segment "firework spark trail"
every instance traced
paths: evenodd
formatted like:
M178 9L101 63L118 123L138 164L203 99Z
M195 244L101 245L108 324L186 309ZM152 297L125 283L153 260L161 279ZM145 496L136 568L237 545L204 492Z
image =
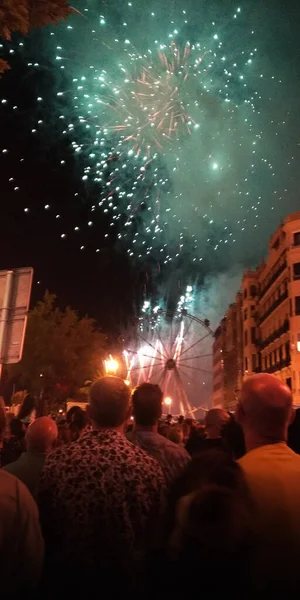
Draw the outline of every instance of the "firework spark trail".
M240 7L228 7L216 14L203 7L200 21L194 16L195 6L188 12L175 1L167 21L163 10L142 7L136 2L113 8L114 0L99 11L96 3L80 0L80 14L56 29L50 28L50 46L57 72L67 76L59 78L57 95L60 135L70 142L78 162L86 197L89 203L89 190L97 188L98 199L90 208L92 225L96 213L105 212L109 222L107 231L94 249L98 253L108 240L115 240L137 264L145 256L156 262L157 273L186 254L202 269L204 262L218 262L248 227L258 228L262 200L256 184L263 176L272 187L267 197L278 192L273 185L275 170L270 150L272 146L264 132L260 115L269 110L269 93L265 85L280 85L281 81L269 71L265 74L261 68L262 47L254 26ZM38 136L44 127L42 117L31 131ZM62 229L60 235L62 240L69 240L73 233ZM230 209L236 223L229 224L227 217ZM45 99L38 96L39 116ZM38 63L28 63L28 68L39 69ZM156 196L160 196L160 210L157 214ZM115 8L123 17L116 21L114 13ZM78 240L83 233L74 228ZM87 247L80 240L79 249Z
M162 152L166 140L171 141L173 134L184 135L184 129L186 134L191 135L191 123L196 127L196 122L187 111L183 100L180 96L180 86L177 81L180 77L182 86L190 76L189 69L193 72L200 65L204 57L212 51L205 51L193 61L193 67L188 63L192 50L190 43L186 43L182 56L180 50L173 41L168 49L171 50L172 58L168 57L166 50L158 52L159 63L163 68L163 73L160 72L159 65L154 61L146 66L142 66L142 73L133 79L130 74L126 72L127 78L130 82L131 88L129 93L120 87L116 91L124 96L110 104L103 102L107 107L111 107L114 112L120 115L124 114L124 123L109 126L113 131L123 132L134 127L134 131L124 138L125 143L131 140L135 142L131 149L139 156L143 149L149 158L156 151ZM174 76L177 76L173 84Z
M133 354L129 360L129 353L125 350L124 349L123 355L124 355L126 370L127 371L126 380L130 381L131 379L131 375L132 369L134 365L135 359L134 355Z
M104 211L108 223L106 231L94 250L98 253L111 240L127 251L129 257L137 264L148 258L159 274L187 255L192 266L202 268L205 261L217 264L235 242L237 232L242 235L252 216L251 228L258 227L261 196L257 194L257 183L263 169L271 181L275 173L259 115L264 111L261 81L270 82L270 71L267 77L260 67L261 51L254 29L241 8L225 10L215 18L209 19L209 12L205 12L201 24L193 19L194 7L190 13L174 2L174 18L160 23L164 11L155 13L150 6L143 10L135 3L129 3L121 10L125 20L120 28L114 19L112 5L103 7L103 15L93 4L82 1L84 19L73 17L70 23L49 30L54 61L63 76L58 84L57 98L62 137L69 141L76 156L88 203L93 195L89 222L92 227ZM85 234L75 227L67 232L62 228L60 235L63 240ZM225 213L234 203L234 208L235 224L229 224ZM43 129L43 120L39 118L32 132L36 136ZM136 17L142 15L143 29L139 32ZM44 98L37 97L38 106L42 110ZM72 226L71 210L66 217ZM84 250L85 244L80 241L79 248Z
M148 160L156 152L162 152L166 142L170 142L174 136L189 135L193 132L191 127L198 127L197 122L187 109L185 100L192 104L197 112L198 102L192 99L190 95L191 90L186 89L186 99L184 95L185 85L191 74L195 75L203 89L208 88L211 80L207 73L212 63L207 64L206 68L200 69L205 57L212 54L214 63L217 59L213 49L201 49L199 44L193 45L186 41L182 49L175 40L171 41L170 45L160 45L160 50L150 51L150 62L127 40L132 52L127 56L130 65L120 63L120 70L125 78L121 84L113 81L105 71L100 71L100 75L97 74L97 69L93 68L93 77L82 76L83 84L77 86L80 105L84 110L86 103L90 108L89 113L93 114L96 135L105 135L110 131L121 135L118 145L121 152L128 151L128 143L132 142L130 149L137 158L142 156L143 149ZM105 114L101 115L102 124L94 108L94 103L101 105L114 114L105 122ZM114 188L127 186L125 182L113 177ZM225 86L224 95L228 100L230 80ZM214 36L214 46L221 48L217 41L218 36ZM140 71L141 75L135 75L134 71ZM91 169L85 175L90 178ZM133 218L129 214L128 223ZM74 79L75 86L78 79ZM108 96L104 91L108 89Z
M204 180L210 179L212 188L232 167L230 154L239 147L239 156L248 151L246 134L256 139L254 125L257 113L256 103L260 95L248 83L253 81L255 61L257 52L249 29L247 43L241 49L234 41L236 20L242 15L240 7L218 24L213 20L190 39L183 31L189 18L185 10L179 11L176 23L172 21L160 37L150 14L152 37L144 44L139 36L130 38L135 29L134 10L126 8L126 36L115 34L108 6L105 14L83 10L87 26L91 22L91 50L87 47L76 64L76 52L70 43L75 31L80 35L80 24L67 26L70 32L56 48L56 59L61 68L76 73L71 86L67 85L56 94L66 102L59 118L65 120L66 126L62 133L70 138L87 191L93 186L98 186L99 202L91 207L91 211L104 211L111 220L105 238L114 238L136 262L145 257L156 258L157 272L183 256L186 250L193 254L193 263L202 261L203 244L198 237L212 245L211 250L219 255L224 245L235 242L234 234L226 222L217 234L216 242L211 242L210 230L214 231L214 203L205 204L205 191L200 187L205 214L194 213L191 220L177 216L178 210L187 215L199 206L193 204L194 193L183 198L177 192L178 186L183 189L184 176L188 172L188 185L191 190L202 171ZM185 158L194 154L191 144L198 143L199 162L193 170L184 163ZM255 171L257 161L249 157L254 164L241 169L241 181L248 182ZM231 202L237 193L235 186L227 192ZM191 234L190 227L197 222L197 235ZM246 227L244 218L237 221L242 230ZM211 106L216 106L218 115L210 114ZM252 210L258 210L258 203L252 201ZM100 20L101 37L95 25ZM220 126L215 134L217 120ZM64 231L60 237L67 239Z
M156 340L155 349L155 353L153 356L153 358L150 364L149 373L148 371L147 379L148 381L152 379L151 378L153 373L154 362L156 359L157 351L160 343L159 340ZM161 366L163 366L162 360L160 359L158 360L161 362ZM161 352L162 348L162 346L160 349Z

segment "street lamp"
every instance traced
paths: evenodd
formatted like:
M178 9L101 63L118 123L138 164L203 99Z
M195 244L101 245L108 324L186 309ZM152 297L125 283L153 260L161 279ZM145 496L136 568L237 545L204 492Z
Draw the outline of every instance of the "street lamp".
M113 374L115 375L119 367L119 363L111 356L113 355L109 355L109 359L108 359L104 361L106 374Z
M170 397L166 397L164 400L164 404L167 406L171 406L172 402L172 398Z

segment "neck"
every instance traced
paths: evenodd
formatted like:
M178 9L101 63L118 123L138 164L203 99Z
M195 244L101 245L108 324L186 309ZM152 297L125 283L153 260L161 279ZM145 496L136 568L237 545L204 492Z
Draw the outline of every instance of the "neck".
M26 451L28 454L35 455L45 455L50 453L54 448L52 445L50 448L39 449L35 448L26 447Z
M117 427L103 427L99 426L94 423L92 423L92 426L94 430L103 431L115 431L119 433L124 433L124 429L125 425L124 423Z
M250 451L266 445L271 445L281 443L286 443L286 439L284 435L278 436L280 435L274 436L259 436L244 432L246 450L249 452Z
M145 426L137 425L136 423L135 430L136 431L147 431L157 433L158 429L158 424L155 424L151 426Z

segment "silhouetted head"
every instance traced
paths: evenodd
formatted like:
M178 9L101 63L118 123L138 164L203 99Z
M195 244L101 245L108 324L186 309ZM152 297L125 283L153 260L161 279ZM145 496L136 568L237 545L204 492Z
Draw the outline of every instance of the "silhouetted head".
M158 385L147 383L143 383L135 389L132 398L132 407L135 420L137 426L146 427L151 427L157 424L162 414L162 407L163 393Z
M292 405L292 396L290 388L279 379L272 375L264 373L247 378L242 387L240 401L237 408L236 417L242 428L244 433L247 450L263 445L287 440L288 427L294 417L294 411Z
M14 417L10 420L9 427L9 428L11 435L16 437L21 440L24 436L25 432L25 424L24 426L22 422L18 417Z
M93 384L90 389L90 416L94 426L102 428L109 428L116 429L121 427L128 418L130 410L130 388L124 383L123 379L112 376L104 376Z
M229 418L229 414L225 410L221 408L213 408L206 413L205 421L205 425L207 437L212 439L221 437L224 425Z
M222 437L228 449L233 457L237 460L244 456L246 452L245 441L243 431L239 423L237 423L236 419L231 415L224 425L222 431Z
M169 429L168 436L167 436L169 440L176 444L179 444L183 442L183 434L182 427L177 425L178 426L175 425Z
M238 576L244 566L249 567L247 560L247 551L252 542L251 531L251 501L243 473L239 465L226 453L220 450L205 451L198 457L191 461L171 489L171 502L168 508L169 530L169 552L178 565L178 575L185 579L188 574L201 566L207 579L208 589L213 590L219 587L221 591L228 578L228 574L232 564L238 565ZM216 578L216 557L223 557L218 566L218 574Z
M66 416L66 420L67 424L73 422L76 417L76 415L82 411L81 407L77 405L74 405L68 410Z
M26 432L25 438L26 448L28 452L37 453L47 453L51 451L54 447L56 443L58 435L58 431L56 423L49 417L40 417L35 420L28 428Z
M35 399L31 394L27 394L24 399L22 405L21 405L19 410L18 417L21 421L29 421L31 415L33 411L36 407Z

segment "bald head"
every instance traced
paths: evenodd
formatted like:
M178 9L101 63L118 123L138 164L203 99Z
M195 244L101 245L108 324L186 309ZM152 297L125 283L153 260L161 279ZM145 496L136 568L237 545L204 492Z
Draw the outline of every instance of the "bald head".
M96 426L106 428L118 428L125 423L129 415L130 397L130 389L121 378L109 376L105 376L97 381L91 386L90 393L90 415L93 422Z
M277 441L285 441L287 438L287 429L293 417L292 398L291 391L287 385L274 376L266 373L261 373L248 378L242 386L240 402L237 411L237 418L243 428L245 436L256 437L263 440Z
M229 414L225 410L221 408L213 408L206 413L205 422L205 426L208 438L217 438L221 437L223 427L229 418Z
M56 423L49 417L39 417L28 427L25 438L27 451L37 453L46 453L50 452L53 448L56 442L58 434Z

